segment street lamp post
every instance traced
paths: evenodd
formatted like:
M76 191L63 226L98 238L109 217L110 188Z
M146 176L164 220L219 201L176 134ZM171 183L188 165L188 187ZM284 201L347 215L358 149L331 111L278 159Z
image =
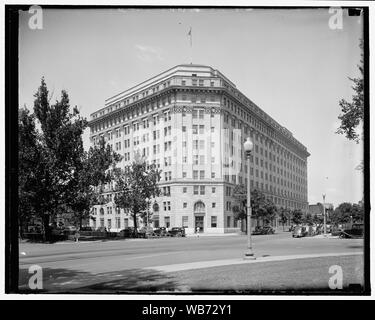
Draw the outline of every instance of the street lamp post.
M248 137L244 144L244 149L246 153L248 171L247 178L247 232L247 249L244 256L244 259L256 259L252 250L251 229L251 196L250 191L251 193L250 184L250 158L251 152L253 148L253 144L250 138L251 137Z
M326 236L326 215L325 200L326 195L324 193L323 196L323 220L324 218L323 222L324 226L323 224L324 236Z

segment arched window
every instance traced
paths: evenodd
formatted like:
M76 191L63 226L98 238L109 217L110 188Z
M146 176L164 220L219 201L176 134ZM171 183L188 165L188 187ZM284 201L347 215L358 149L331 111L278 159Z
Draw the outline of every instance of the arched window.
M158 212L159 210L159 205L155 202L153 205L153 210L154 212Z
M204 214L205 212L205 206L203 202L201 201L199 201L194 204L194 211L195 215L197 213Z

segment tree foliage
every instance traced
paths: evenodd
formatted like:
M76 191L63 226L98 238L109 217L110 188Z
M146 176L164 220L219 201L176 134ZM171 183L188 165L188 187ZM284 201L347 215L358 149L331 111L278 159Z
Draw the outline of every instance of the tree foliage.
M363 208L364 207L359 205L346 202L344 202L339 205L339 206L335 208L331 215L331 222L337 225L338 224L343 224L351 222L351 221L356 222L363 221L364 212Z
M276 206L271 200L267 199L265 195L259 189L255 189L251 191L251 200L252 216L256 218L259 225L259 220L261 220L267 224L271 222L276 216L278 211ZM234 205L232 209L237 219L246 219L247 214L246 213L247 194L247 190L244 185L237 185L234 191L234 196L236 199L237 204Z
M284 231L284 227L287 222L290 221L291 216L291 212L289 208L280 207L279 212L278 211L280 222L282 223L283 229Z
M133 218L135 230L137 230L137 218L149 210L152 199L160 195L161 191L157 184L160 180L160 171L154 165L148 166L143 159L137 159L132 164L124 169L119 168L113 169L113 176L115 185L114 189L115 193L114 201L117 207L129 210Z
M296 209L292 211L292 221L294 224L298 224L302 223L303 219L303 214L301 210L300 209Z
M88 152L83 152L77 161L73 178L70 182L69 185L72 191L68 200L66 199L72 212L73 218L73 223L80 226L82 225L82 221L90 218L90 210L94 204L98 204L101 200L99 198L102 190L102 186L111 181L111 175L108 168L114 168L117 162L121 160L121 156L112 151L109 145L105 143L104 139L101 139L98 145L90 147Z
M19 110L19 208L18 215L22 223L34 218L42 222L44 239L48 239L49 223L55 220L56 216L66 209L70 209L79 221L81 213L88 211L94 200L93 187L106 181L105 171L117 158L102 146L91 148L89 152L84 151L82 139L83 132L87 126L87 121L79 115L79 110L75 107L71 108L67 92L63 90L60 99L53 104L49 103L51 99L44 78L42 78L40 86L35 95L33 114L24 107Z
M361 75L357 78L349 78L353 83L352 89L354 90L354 94L350 103L344 99L339 100L339 104L342 113L337 117L341 122L341 126L337 129L336 133L345 135L347 139L352 140L359 144L360 139L360 135L356 131L356 129L363 120L364 118L364 80L363 57L363 53L361 53L360 65L357 65ZM363 51L363 43L361 40L360 47Z

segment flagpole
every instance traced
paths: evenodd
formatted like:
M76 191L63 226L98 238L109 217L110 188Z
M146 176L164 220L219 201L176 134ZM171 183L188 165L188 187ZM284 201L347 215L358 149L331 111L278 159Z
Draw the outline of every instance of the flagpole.
M193 61L193 49L192 44L193 46L192 37L192 28L191 26L188 34L190 37L190 43L191 59L191 65Z

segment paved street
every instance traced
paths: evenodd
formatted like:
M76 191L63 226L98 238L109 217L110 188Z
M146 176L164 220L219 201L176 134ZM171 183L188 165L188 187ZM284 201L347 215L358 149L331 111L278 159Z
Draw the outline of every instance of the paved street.
M24 243L20 244L20 289L28 290L28 268L32 265L40 265L43 269L43 290L50 292L108 292L177 291L187 292L205 290L243 290L274 289L279 290L328 287L328 267L335 264L342 266L344 277L344 285L363 282L363 240L311 238L292 239L290 232L281 232L274 235L253 236L253 246L257 258L256 262L244 263L242 257L246 247L246 235L226 236L150 239L130 239L117 241L44 244L34 244Z

